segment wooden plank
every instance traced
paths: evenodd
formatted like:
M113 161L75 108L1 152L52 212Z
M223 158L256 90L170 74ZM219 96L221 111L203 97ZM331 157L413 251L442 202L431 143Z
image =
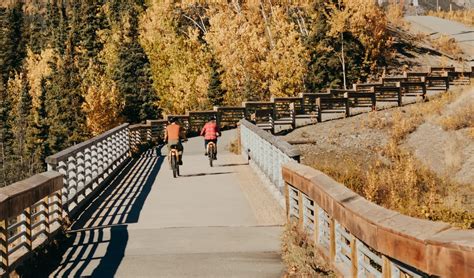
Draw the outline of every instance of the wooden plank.
M9 260L8 239L8 235L7 222L5 219L1 219L0 222L0 268L3 268L7 273L9 266Z

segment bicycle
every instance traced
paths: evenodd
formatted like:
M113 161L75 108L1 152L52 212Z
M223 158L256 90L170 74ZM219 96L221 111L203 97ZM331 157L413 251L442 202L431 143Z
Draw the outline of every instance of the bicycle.
M175 178L179 176L180 175L179 170L178 155L179 157L178 149L178 145L171 145L170 147L170 151L168 156L169 164L170 162L170 167L173 172L173 177Z
M207 151L209 159L210 167L213 167L213 160L216 160L216 144L213 142L209 142L207 145Z

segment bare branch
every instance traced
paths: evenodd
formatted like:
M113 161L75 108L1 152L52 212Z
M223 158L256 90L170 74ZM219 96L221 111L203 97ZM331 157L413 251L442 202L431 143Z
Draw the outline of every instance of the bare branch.
M183 14L184 17L192 21L196 27L198 27L204 34L206 33L206 29L193 19L185 14Z

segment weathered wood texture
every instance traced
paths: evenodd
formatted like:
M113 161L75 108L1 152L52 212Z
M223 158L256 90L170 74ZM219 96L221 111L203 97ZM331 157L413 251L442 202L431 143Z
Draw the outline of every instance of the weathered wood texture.
M61 173L51 171L35 175L27 179L17 182L6 187L0 188L0 275L9 275L10 271L32 254L32 251L48 243L54 234L59 231L62 225L62 217L61 191L63 187L63 178Z
M381 207L368 201L324 174L310 167L294 163L284 164L282 171L284 180L288 184L287 188L299 191L306 196L326 215L338 225L343 226L343 232L353 236L357 239L357 262L353 262L342 253L344 248L335 249L336 255L331 261L332 265L343 267L338 272L352 271L352 276L359 275L363 272L380 272L384 275L388 272L424 274L435 275L443 277L474 277L474 230L461 230L452 227L446 223L417 219ZM337 241L335 237L331 234L330 241ZM317 242L318 248L326 249L322 245ZM372 265L380 265L381 269L373 268ZM364 260L372 262L368 265L360 260ZM365 256L371 257L369 261Z

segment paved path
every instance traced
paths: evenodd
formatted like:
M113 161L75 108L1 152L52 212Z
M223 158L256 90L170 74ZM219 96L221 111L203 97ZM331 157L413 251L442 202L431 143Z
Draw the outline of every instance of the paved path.
M432 16L407 16L406 18L411 24L411 28L414 33L421 32L429 34L433 37L437 37L440 35L446 35L455 38L457 42L464 52L467 57L470 57L471 65L474 65L473 61L474 59L474 28L465 25L461 23L440 18Z
M161 277L280 277L282 270L279 248L283 217L281 209L242 158L224 151L221 147L232 138L235 132L229 131L224 134L216 167L210 168L203 153L202 138L191 139L185 146L184 166L181 171L182 176L174 180L165 159L158 150L150 151L129 165L111 186L104 191L85 211L73 225L68 245L58 262L59 266L51 272L50 276L76 276Z

